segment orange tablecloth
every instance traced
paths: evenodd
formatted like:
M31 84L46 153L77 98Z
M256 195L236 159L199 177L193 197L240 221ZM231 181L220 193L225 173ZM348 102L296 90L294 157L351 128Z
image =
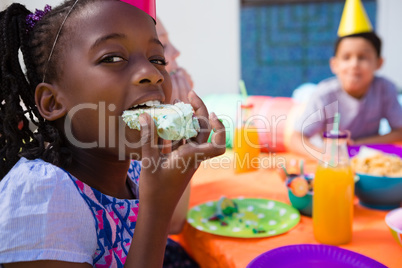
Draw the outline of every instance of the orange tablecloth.
M254 198L265 198L279 201L290 204L287 194L287 189L273 167L277 166L282 161L287 161L291 158L298 158L294 155L288 154L263 154L270 162L266 162L265 167L257 171L241 174L235 174L229 160L232 156L230 151L219 159L204 163L197 172L192 181L192 190L190 200L190 207L209 201L218 200L222 195L232 198L240 196ZM312 218L302 216L299 224L287 233L273 237L248 239L240 238L233 238L214 235L197 230L187 223L182 233L176 237L189 253L195 258L202 268L219 268L234 267L245 268L249 262L262 253L281 246L296 244L319 244L315 240L313 235ZM352 242L341 247L367 256L378 261L391 268L402 267L402 247L395 242L384 220L387 211L383 211L368 209L361 206L356 201L354 213L353 236ZM314 162L306 162L306 172L314 172L316 166Z

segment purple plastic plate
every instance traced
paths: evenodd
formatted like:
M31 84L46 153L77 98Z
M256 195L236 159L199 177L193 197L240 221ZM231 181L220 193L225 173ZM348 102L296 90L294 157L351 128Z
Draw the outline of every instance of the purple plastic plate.
M363 145L369 148L376 149L381 151L385 153L398 155L398 156L402 158L402 147L390 144L381 144L377 145ZM349 146L348 148L349 156L352 157L358 154L359 151L361 146Z
M341 268L386 268L386 266L368 257L355 252L344 249L335 246L308 244L296 244L298 245L293 245L276 248L261 254L248 264L247 268L263 268L267 267L274 268L292 268L296 267L305 268L305 267L312 268Z

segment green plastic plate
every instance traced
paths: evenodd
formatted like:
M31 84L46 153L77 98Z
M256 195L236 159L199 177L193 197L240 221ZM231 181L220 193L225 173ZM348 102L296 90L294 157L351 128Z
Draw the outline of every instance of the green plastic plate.
M187 220L191 225L199 230L217 235L231 237L246 238L269 237L285 233L297 225L300 220L300 213L296 209L289 205L281 202L267 199L258 199L234 198L233 201L238 205L239 213L236 213L231 216L226 216L222 219L218 220L210 220L216 213L216 209L217 201L208 202L194 207L190 209L187 215Z

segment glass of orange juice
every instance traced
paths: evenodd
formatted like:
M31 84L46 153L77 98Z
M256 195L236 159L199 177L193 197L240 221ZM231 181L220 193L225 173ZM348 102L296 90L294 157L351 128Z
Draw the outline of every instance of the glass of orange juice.
M251 114L252 104L247 105L241 105L241 113L238 117L238 123L236 129L235 129L233 146L234 148L234 158L235 172L239 173L256 170L259 168L259 158L260 150L258 134L258 130L252 122Z
M354 184L354 174L350 166L346 143L347 134L340 132L336 134L324 134L326 147L325 154L322 161L318 164L314 179L313 210L313 227L315 239L319 242L324 244L337 245L345 244L350 242L352 238L353 214Z

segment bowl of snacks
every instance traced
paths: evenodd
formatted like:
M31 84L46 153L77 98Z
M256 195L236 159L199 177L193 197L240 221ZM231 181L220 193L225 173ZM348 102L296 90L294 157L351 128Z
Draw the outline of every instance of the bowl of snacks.
M402 246L402 208L397 208L387 213L385 220L386 223L390 229L392 235L400 246Z
M293 207L299 210L299 212L303 215L311 217L312 215L313 191L313 182L314 174L306 174L302 175L298 174L297 175L291 174L286 177L286 184L288 192L289 199Z
M359 179L355 185L355 193L359 200L360 204L367 207L376 209L387 210L398 208L402 203L402 147L391 145L369 145L360 147L354 146L349 147L349 153L351 157L351 165Z

